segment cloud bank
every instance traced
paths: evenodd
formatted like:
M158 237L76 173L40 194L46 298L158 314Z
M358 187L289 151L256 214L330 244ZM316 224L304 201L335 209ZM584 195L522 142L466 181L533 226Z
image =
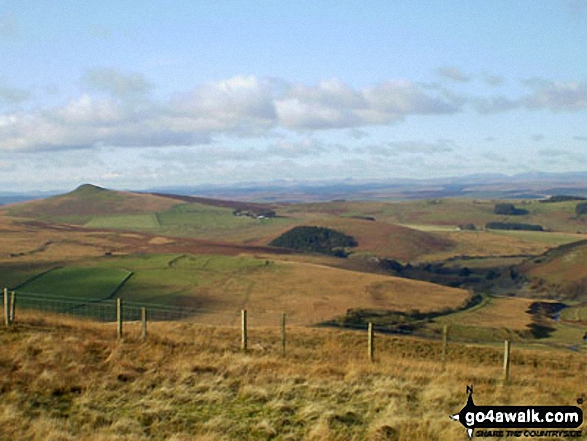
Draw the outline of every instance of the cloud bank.
M0 114L0 150L26 152L81 149L105 146L126 147L153 147L201 145L210 143L215 136L240 137L258 137L267 135L272 129L279 128L303 133L331 129L349 129L356 134L362 134L361 127L397 124L409 117L444 115L463 112L468 106L483 115L520 108L530 110L547 109L554 112L573 112L587 109L587 83L529 80L523 84L530 92L515 98L500 96L473 97L455 93L443 88L433 88L406 80L389 80L370 87L355 88L337 79L323 80L314 85L291 83L278 79L238 76L224 80L202 84L189 91L176 94L163 100L152 99L153 85L141 75L121 73L115 69L96 69L86 72L82 80L85 90L82 94L59 106ZM0 88L0 100L18 102L29 98L24 91ZM469 81L458 69L446 68L440 73L456 82ZM400 150L417 150L415 146L402 146Z

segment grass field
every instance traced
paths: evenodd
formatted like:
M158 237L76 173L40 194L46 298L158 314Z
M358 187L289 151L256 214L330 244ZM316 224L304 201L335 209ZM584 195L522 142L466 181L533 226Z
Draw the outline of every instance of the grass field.
M384 202L336 201L326 203L300 204L290 206L285 208L285 212L298 213L320 213L335 214L341 216L373 216L379 221L391 223L409 225L415 225L421 228L443 227L452 228L459 225L473 223L479 228L490 222L500 221L539 224L554 231L573 233L580 231L587 232L587 225L584 219L576 219L574 211L576 201L553 203L541 203L535 200L507 201L514 204L519 208L527 210L528 214L520 216L509 216L497 215L493 212L495 205L500 201L488 200L480 200L461 198L438 199L388 203Z
M113 441L171 440L176 441L282 440L449 441L466 439L465 428L447 417L466 405L466 385L473 385L476 404L507 405L577 405L577 399L584 396L587 377L584 367L585 353L521 350L514 344L510 382L500 381L502 348L450 343L444 371L439 363L440 343L432 341L376 335L376 363L366 361L365 333L288 327L287 357L280 356L278 328L250 333L251 349L247 354L239 353L239 329L199 326L186 323L152 323L147 343L139 340L139 326L129 327L125 342L116 341L114 326L25 313L12 329L0 328L0 387L4 394L0 404L0 439Z
M506 328L516 330L525 330L531 322L532 316L527 312L533 300L522 298L505 298L492 297L487 299L483 306L469 311L460 312L438 319L439 323L451 325L465 325L471 327L479 326L484 327Z
M53 270L19 287L20 291L64 297L94 299L108 297L129 271L134 274L117 292L117 296L128 301L194 308L201 309L200 322L231 324L238 322L238 311L243 308L250 309L254 326L276 322L282 312L287 312L290 323L301 324L315 324L343 315L351 308L372 308L428 311L460 307L470 295L466 291L423 282L360 272L301 262L243 256L173 254L169 255L136 255L103 257L84 261L85 267L71 266ZM20 278L32 273L24 266Z
M560 249L553 250L538 258L526 262L519 266L520 271L532 280L532 286L536 289L546 293L556 293L572 300L587 300L587 294L586 284L587 278L587 268L585 264L585 259L587 259L587 245L583 244Z
M94 217L83 226L91 228L107 228L129 230L137 229L138 230L157 230L160 226L157 216L153 213L146 214L126 215L105 216Z
M587 323L587 306L576 306L564 309L561 313L561 319L567 321Z
M576 219L573 214L574 202L545 204L534 201L513 201L529 213L523 216L500 216L493 213L496 201L460 199L441 199L396 203L374 202L337 202L275 206L278 216L274 218L256 219L243 216L233 216L233 208L146 194L117 192L90 186L83 186L70 193L57 197L10 206L3 209L7 214L47 222L64 222L89 228L134 231L164 236L194 238L260 246L264 246L284 232L297 225L325 226L355 237L359 244L355 251L355 255L387 257L405 262L439 260L462 255L474 256L532 254L539 254L552 247L586 237L575 232L587 228L584 219ZM457 225L469 223L482 227L489 221L502 221L536 223L555 231L550 233L512 232L454 231ZM374 217L376 221L355 218L362 216Z
M90 185L82 185L72 192L62 195L10 206L2 209L11 216L31 218L38 220L69 223L82 225L88 222L94 217L98 215L102 216L152 213L166 210L179 203L171 199L146 194L112 191Z
M99 268L91 267L68 267L55 269L45 273L22 285L17 288L20 291L28 293L54 295L52 296L68 297L81 300L86 299L94 300L107 298L116 292L121 286L131 273L128 271L120 269Z
M427 311L461 306L469 296L466 291L415 281L380 275L363 273L313 264L254 258L245 256L193 255L180 254L176 255L135 255L98 259L94 264L97 269L112 268L125 268L133 272L133 277L119 290L118 295L125 300L197 308L202 310L199 320L205 322L231 324L238 321L237 311L245 307L252 312L256 324L261 325L266 321L274 323L282 312L287 312L289 321L298 324L315 324L343 314L350 308L379 308L405 310L416 309Z

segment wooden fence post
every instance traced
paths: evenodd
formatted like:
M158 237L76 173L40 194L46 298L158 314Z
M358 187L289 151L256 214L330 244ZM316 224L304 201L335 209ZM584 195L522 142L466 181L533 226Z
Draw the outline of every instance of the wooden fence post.
M8 292L7 288L3 288L4 312L4 316L5 326L10 326L9 304L9 302Z
M247 351L247 312L244 308L241 312L241 350L245 352Z
M374 341L373 328L373 324L369 321L368 328L368 353L369 361L372 362L374 361Z
M503 378L504 382L509 380L510 366L510 358L511 344L509 340L505 340L504 345L504 349L503 370Z
M286 352L286 313L282 313L281 322L281 334L282 352L282 356L284 356L285 358Z
M142 339L145 340L147 339L147 312L145 307L141 307L141 331Z
M444 324L443 328L442 341L442 345L441 360L442 368L445 369L446 363L447 346L448 334L448 326Z
M11 292L10 305L10 319L9 317L10 323L14 323L15 319L16 301L16 292L14 291Z
M122 326L123 320L122 302L121 298L117 298L116 306L117 308L117 335L119 339L122 339L123 335L123 330Z

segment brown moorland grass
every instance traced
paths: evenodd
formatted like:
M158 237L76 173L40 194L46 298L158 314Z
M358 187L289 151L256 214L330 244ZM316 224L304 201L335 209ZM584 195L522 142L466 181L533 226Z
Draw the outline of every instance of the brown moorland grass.
M487 299L483 307L475 308L469 311L460 312L444 317L437 319L441 323L466 325L480 327L507 328L511 330L525 330L532 322L532 315L528 313L530 306L535 300L525 298L505 297L493 297Z
M236 274L206 289L206 295L213 299L217 308L221 307L225 311L204 313L200 316L200 320L211 323L226 323L226 310L245 308L260 313L262 318L257 319L259 324L276 321L274 315L263 313L270 312L277 313L286 312L292 323L306 325L315 324L344 315L348 309L358 308L396 310L400 311L419 310L424 312L461 307L470 296L466 290L451 288L419 281L339 269L320 265L296 262L277 262L273 265L251 272ZM238 323L238 317L232 317L231 325Z
M587 267L585 264L587 257L587 245L582 245L564 252L555 254L551 257L547 255L541 258L525 263L520 267L528 276L542 279L552 284L557 284L562 285L583 282L587 277Z
M247 252L272 255L288 254L292 251L269 247L235 244L209 240L165 237L140 232L132 233L87 228L65 224L55 224L10 217L0 214L0 262L74 261L82 258L103 255L107 252L125 254L141 252L146 253L182 253L236 255Z
M556 246L585 239L585 234L540 232L492 231L453 231L451 226L445 226L441 223L436 228L434 223L429 224L429 232L422 226L399 225L378 220L372 221L343 217L337 217L325 209L325 214L321 215L312 211L308 213L294 213L302 219L304 225L322 226L341 231L356 238L359 245L351 251L357 255L374 255L409 262L438 261L460 256L493 256L538 255ZM275 237L271 236L253 243L267 243ZM332 204L346 206L359 203L341 203ZM289 229L289 227L279 231L276 237ZM464 209L459 204L452 209Z
M338 217L325 219L316 221L316 226L322 226L341 231L354 237L358 241L358 246L352 250L358 252L365 252L404 261L414 260L425 254L436 252L448 251L454 248L455 243L449 238L434 234L415 230L397 225L381 222Z
M460 410L466 402L465 385L474 385L476 405L575 405L577 398L586 396L585 354L513 349L510 382L501 382L501 347L450 344L445 371L439 365L440 342L376 335L376 363L366 361L365 333L293 327L288 330L288 351L285 358L280 356L278 329L258 330L250 333L250 352L240 353L238 329L198 326L188 323L152 323L147 343L139 340L139 327L128 326L125 341L116 341L114 326L33 313L21 315L12 329L0 328L0 391L0 438L36 440L241 440L413 440L465 440L465 429L447 416Z
M515 202L529 211L527 216L505 218L492 213L496 201L474 201L463 199L444 199L393 203L371 202L336 202L276 207L278 214L287 217L257 221L236 222L229 213L219 224L211 214L168 214L170 224L155 226L158 222L155 213L165 212L183 201L158 195L113 191L90 186L83 186L70 193L56 197L3 207L2 212L39 221L58 221L74 224L83 224L97 216L99 220L106 216L121 217L117 222L101 224L96 222L95 227L106 226L110 228L146 230L163 235L209 238L254 246L262 246L296 225L314 225L330 227L354 236L360 245L354 250L357 255L372 255L413 262L445 259L461 255L494 255L539 254L551 247L575 239L571 236L541 235L474 232L418 231L424 226L451 228L464 223L474 223L479 227L490 221L513 221L542 223L559 230L573 233L583 225L581 220L572 218L572 206L523 201ZM397 225L397 223L421 225L415 229ZM360 216L374 216L378 221L361 220ZM82 250L70 250L78 254Z
M38 200L24 202L3 207L3 211L15 216L37 219L65 219L69 218L72 223L84 223L95 215L132 214L150 213L164 211L179 203L177 200L149 194L108 190L97 187L86 185L66 194Z
M586 239L584 235L576 235L552 233L537 233L533 236L516 232L506 232L474 231L455 231L453 232L435 232L436 235L455 244L450 250L432 251L421 256L419 260L442 260L457 256L504 256L527 255L539 255L560 244Z
M471 223L480 227L489 222L499 221L504 222L518 222L534 224L538 224L553 231L573 233L577 231L586 231L586 219L576 217L574 212L576 201L545 204L535 200L507 200L517 207L528 211L527 215L517 216L510 216L498 215L494 213L495 204L500 202L499 200L455 198L436 198L438 199L417 200L391 203L387 202L359 201L336 201L321 203L299 204L283 208L291 213L334 214L344 216L357 216L366 215L374 217L379 221L400 224L448 226L455 227L459 225Z
M359 255L374 255L391 258L405 262L416 259L427 253L446 251L451 250L455 244L449 239L433 233L425 232L385 222L375 222L366 220L335 216L330 213L317 214L312 212L300 213L295 212L296 218L291 220L292 224L283 227L269 229L260 237L247 240L246 243L253 245L266 245L295 226L301 225L327 227L352 236L357 240L358 246L349 250L353 253ZM237 233L232 236L237 239Z

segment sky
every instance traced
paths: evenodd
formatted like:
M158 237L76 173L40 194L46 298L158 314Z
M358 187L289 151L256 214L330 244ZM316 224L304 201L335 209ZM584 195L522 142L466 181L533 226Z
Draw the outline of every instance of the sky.
M587 171L587 0L399 1L231 1L73 1L3 0L0 4L0 192L68 190L87 182L110 188L140 190L156 187L279 181L374 180L463 176L467 174Z

